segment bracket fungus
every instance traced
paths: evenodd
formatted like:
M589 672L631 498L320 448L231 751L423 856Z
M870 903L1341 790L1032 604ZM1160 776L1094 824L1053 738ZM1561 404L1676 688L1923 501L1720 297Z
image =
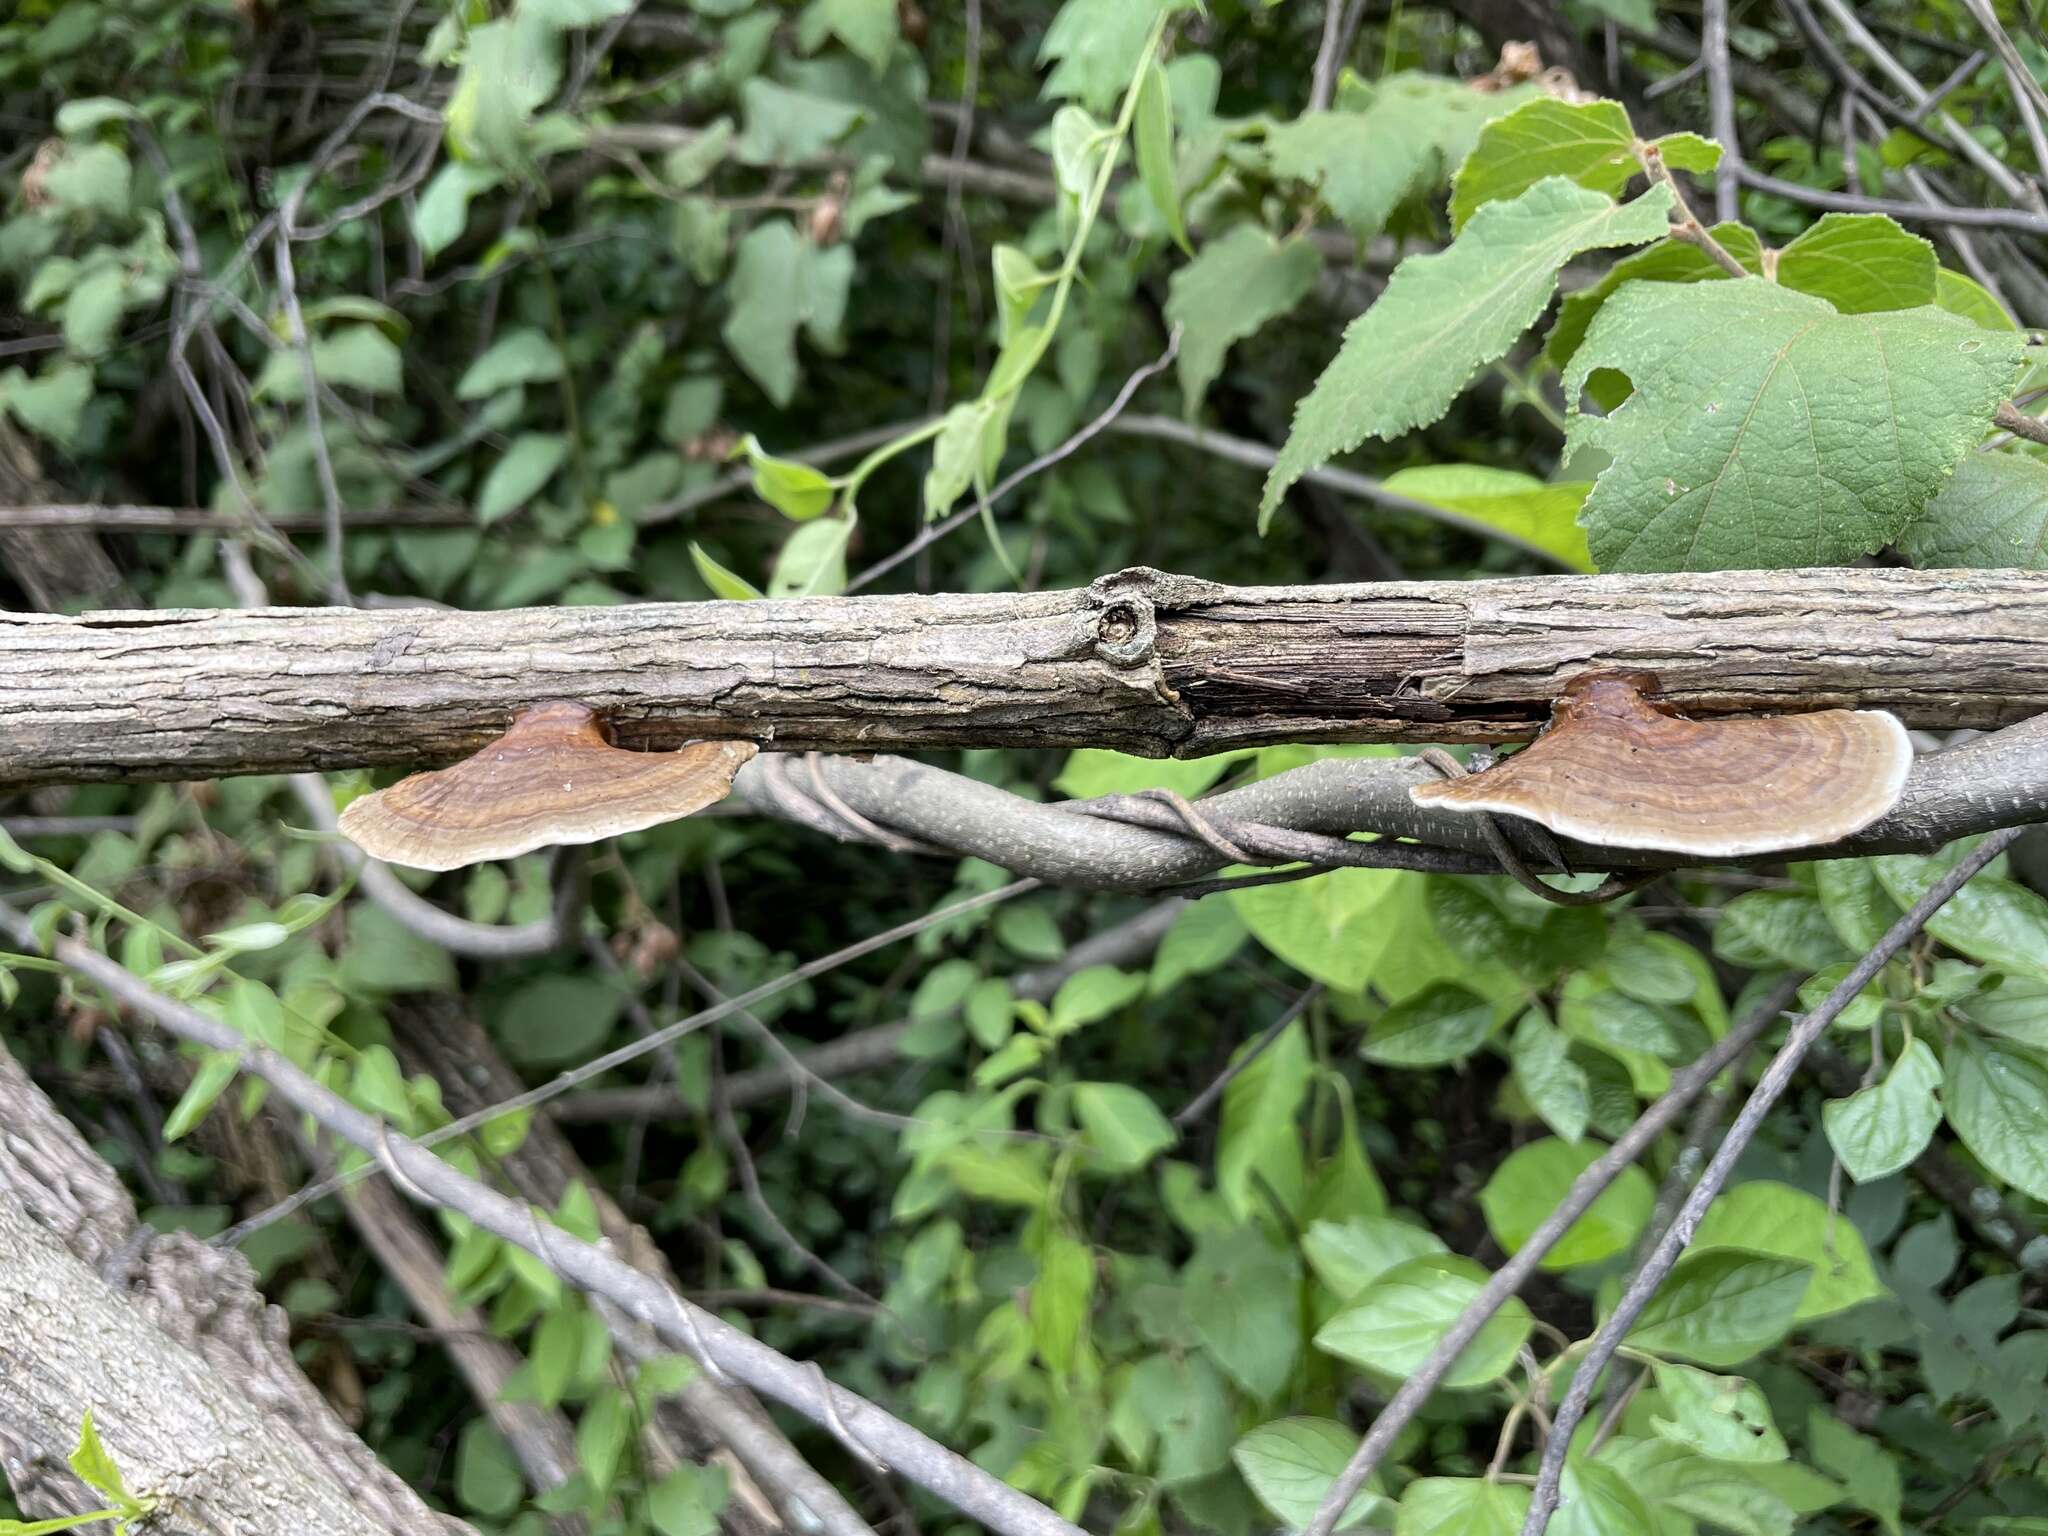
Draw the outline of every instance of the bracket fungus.
M1855 833L1897 804L1912 761L1912 747L1902 722L1887 712L1838 709L1772 717L1692 721L1653 696L1657 682L1647 674L1594 673L1574 680L1555 703L1550 725L1530 747L1474 775L1412 787L1414 802L1451 811L1512 814L1587 843L1725 858L1824 844Z
M752 741L698 741L671 752L635 752L616 747L598 712L580 703L557 699L520 711L505 734L468 758L446 769L416 774L352 802L340 816L340 830L373 858L421 869L446 870L555 845L589 843L688 816L728 795L736 772L759 750Z

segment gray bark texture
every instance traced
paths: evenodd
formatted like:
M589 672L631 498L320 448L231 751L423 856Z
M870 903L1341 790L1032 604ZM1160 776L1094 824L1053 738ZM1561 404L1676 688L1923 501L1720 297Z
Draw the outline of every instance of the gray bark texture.
M18 1503L55 1514L105 1507L66 1468L86 1408L131 1493L161 1498L164 1529L220 1536L373 1536L461 1536L470 1526L432 1510L377 1462L306 1380L293 1360L282 1314L263 1303L245 1259L182 1234L159 1234L142 1227L118 1179L5 1053L0 1051L0 1461Z
M867 596L482 612L296 609L0 615L0 784L165 779L453 761L495 737L518 709L549 698L573 697L610 712L624 746L659 748L702 737L748 737L771 749L855 752L973 747L1109 747L1148 756L1191 756L1275 741L1498 742L1532 738L1565 680L1594 668L1648 669L1682 708L1700 715L1856 706L1891 709L1911 726L1993 728L2048 708L2048 575L2021 572L1846 569L1238 589L1136 568L1078 590L1017 595Z

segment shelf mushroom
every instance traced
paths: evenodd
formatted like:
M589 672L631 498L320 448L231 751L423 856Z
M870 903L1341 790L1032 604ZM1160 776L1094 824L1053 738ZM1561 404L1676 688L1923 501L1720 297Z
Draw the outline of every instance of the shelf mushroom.
M1898 803L1913 758L1902 722L1887 712L1836 709L1804 714L1705 721L1688 720L1654 697L1655 679L1645 674L1594 673L1568 684L1544 733L1528 748L1479 773L1411 788L1413 802L1452 811L1510 813L1590 844L1726 858L1830 843L1866 827Z
M736 773L758 750L753 742L729 740L691 742L672 752L638 752L617 748L596 711L578 702L557 699L520 711L505 734L468 758L446 769L416 774L352 802L340 816L340 830L373 858L416 868L442 870L514 856L551 845L589 843L687 816L727 796Z

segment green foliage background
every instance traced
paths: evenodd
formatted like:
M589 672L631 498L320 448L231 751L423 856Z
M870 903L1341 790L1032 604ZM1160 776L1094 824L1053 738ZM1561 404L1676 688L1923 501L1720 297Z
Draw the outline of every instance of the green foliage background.
M1621 101L1587 99L1511 72L1456 8L1373 7L1327 107L1306 106L1323 13L1307 3L991 0L976 9L875 0L252 5L22 0L0 31L9 130L0 408L60 499L207 507L241 520L275 601L324 601L328 549L265 523L324 507L305 359L344 517L408 507L397 527L362 516L339 553L350 589L480 607L842 592L856 574L1095 418L1134 372L1177 349L1118 422L884 580L941 591L1072 585L1137 562L1240 582L1837 564L1876 554L1917 564L2044 565L2048 473L2023 443L1981 453L1995 408L2034 385L2027 336L1996 297L1900 223L1754 194L1704 241L1666 235L1717 163L1697 85L1670 84L1674 8L1611 0L1564 8L1593 52L1613 22ZM1093 1529L1245 1532L1302 1524L1381 1400L1610 1138L1788 970L1819 999L1955 852L1671 879L1615 909L1551 909L1506 882L1358 870L1212 897L1185 909L1155 953L1081 970L1041 1001L1013 983L1144 907L1137 898L1038 892L781 995L757 1017L794 1045L901 1021L892 1059L846 1085L897 1120L810 1100L742 1111L736 1148L712 1108L722 1075L766 1060L754 1029L688 1037L667 1061L679 1107L649 1121L572 1126L595 1177L657 1237L688 1287ZM1833 1045L1857 1091L1808 1090L1777 1113L1629 1345L1631 1394L1573 1456L1573 1532L2047 1531L2048 1342L2036 1266L2025 1272L1903 1172L1933 1144L2032 1216L2048 1198L2048 902L2002 865L1972 885L1848 1015ZM850 850L767 821L690 821L627 838L594 861L586 948L525 962L458 963L337 882L281 780L75 791L61 810L132 817L125 829L38 847L66 877L139 915L97 930L121 961L291 1055L407 1131L445 1122L439 1088L402 1061L418 993L457 996L534 1081L697 1007L689 973L729 993L1002 878L991 866ZM601 1531L708 1532L729 1495L717 1468L648 1471L632 1432L688 1363L625 1369L588 1306L523 1253L444 1217L449 1286L526 1354L514 1393L574 1418L581 1472L536 1492L329 1202L258 1234L246 1250L320 1380L394 1469L486 1530L533 1532L572 1509ZM1676 1142L1616 1184L1464 1356L1354 1515L1405 1532L1518 1530L1530 1440L1635 1253ZM230 1067L141 1042L163 1141L136 1132L92 1031L114 1028L93 999L28 964L6 971L7 1042L136 1182L156 1223L210 1233L284 1192L249 1147L289 1145ZM1766 91L1740 105L1750 160L1811 188L1890 194L1902 167L1973 173L1914 133L1840 150ZM1209 786L1320 756L1291 747L1184 764L967 752L950 765L1031 796ZM232 607L217 536L137 534L114 545L132 601ZM544 915L548 862L539 855L438 882L435 897L485 923ZM1977 143L2038 173L1994 63L1946 99ZM1884 5L1930 80L1976 41L1960 4ZM1817 100L1816 68L1770 6L1737 26L1745 65ZM1173 1118L1313 982L1321 988L1202 1115ZM1278 450L1268 477L1174 436L1171 417ZM1411 505L1346 504L1313 472L1351 458ZM526 1131L509 1116L453 1154L487 1176ZM294 207L294 320L263 220ZM887 440L810 469L799 451L896 422ZM171 366L179 326L203 317L187 356L217 441ZM802 1447L864 1501L863 1476L829 1436ZM587 1192L557 1219L594 1231Z

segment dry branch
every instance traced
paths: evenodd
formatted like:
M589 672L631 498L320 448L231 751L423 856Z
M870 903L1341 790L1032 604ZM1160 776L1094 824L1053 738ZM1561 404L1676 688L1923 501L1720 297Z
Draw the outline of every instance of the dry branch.
M515 709L565 695L611 710L624 745L666 747L694 737L748 737L772 748L838 750L1093 746L1184 757L1278 741L1500 742L1533 736L1563 681L1593 667L1650 669L1692 714L1846 706L1890 708L1913 726L1994 727L2048 709L2048 576L2021 572L1850 569L1238 589L1141 569L1102 578L1086 589L1021 595L855 597L500 611L271 609L0 616L0 784L177 778L453 761L499 734Z

